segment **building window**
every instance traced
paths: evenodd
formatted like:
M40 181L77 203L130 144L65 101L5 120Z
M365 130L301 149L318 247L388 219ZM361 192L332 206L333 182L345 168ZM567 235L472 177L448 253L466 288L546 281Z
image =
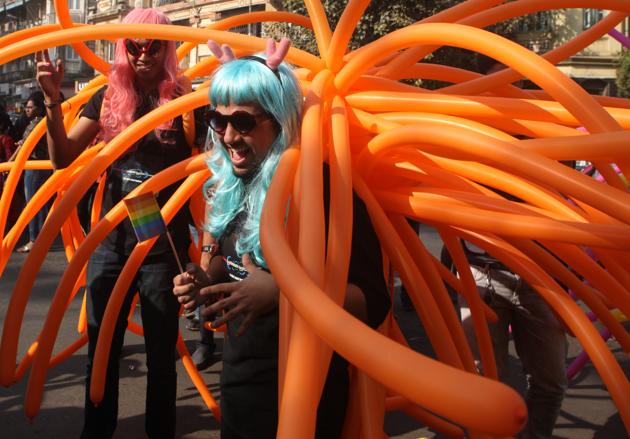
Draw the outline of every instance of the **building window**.
M248 34L260 37L262 28L260 23L251 23L253 24L238 26L231 29L229 31L244 34ZM249 12L249 7L242 7L239 8L223 11L220 12L220 19L224 19L236 15L245 14ZM261 11L265 11L265 5L254 5L251 9L252 12Z
M78 61L81 59L77 52L70 46L65 46L66 60L71 61Z
M108 63L113 64L115 56L115 44L109 41L103 41L103 54L104 58Z
M81 0L68 0L68 6L69 10L81 10Z
M592 9L583 9L583 29L587 29L593 26L603 18L603 10L596 9Z
M550 11L539 11L524 18L519 21L517 26L518 32L524 33L533 32L547 32L551 30L551 15Z

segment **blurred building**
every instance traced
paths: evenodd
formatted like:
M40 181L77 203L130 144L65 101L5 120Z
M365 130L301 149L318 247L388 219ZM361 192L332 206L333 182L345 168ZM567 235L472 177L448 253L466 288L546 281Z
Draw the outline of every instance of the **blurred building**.
M0 2L0 28L2 36L12 33L51 23L57 23L52 0L6 0ZM22 104L34 90L38 89L35 77L35 64L33 55L28 55L0 66L0 99L9 111L21 111ZM85 64L70 46L53 47L49 52L52 59L60 58L65 61L65 77L62 86L62 91L66 97L73 95L75 91L75 83L93 75L93 70ZM68 0L72 21L84 24L88 0Z
M274 10L270 0L67 0L73 22L79 23L98 24L117 23L133 7L157 7L164 11L175 24L195 28L203 28L216 21L229 17L253 11ZM515 38L518 42L538 53L544 53L559 46L598 22L606 12L594 9L563 9L533 14L532 19L522 21ZM582 51L559 64L559 68L593 94L615 95L616 64L622 46L610 36L604 36ZM0 0L0 36L50 23L57 23L53 0ZM9 111L20 108L22 103L37 86L34 76L35 67L33 55L28 55L0 66L0 102L4 103ZM65 61L65 76L62 89L66 97L70 97L87 84L95 75L94 70L81 59L70 45L49 49L52 60L59 57ZM113 42L106 40L98 40L85 43L99 56L111 63L114 57ZM191 50L180 66L184 69L195 65L210 54L204 44ZM230 31L259 36L265 33L260 24L253 24L236 27ZM616 28L627 36L630 28L630 19L626 18ZM206 78L195 78L194 83L199 83Z
M162 0L67 0L73 22L78 23L98 24L117 23L133 7L156 7L164 11L175 25L202 28L217 20L244 13L273 9L268 0L192 0L184 1ZM53 0L0 0L0 36L56 22ZM24 101L38 86L35 79L35 65L33 55L28 55L0 66L0 103L4 104L8 111L20 111ZM84 62L70 45L49 49L51 59L60 58L64 60L65 74L62 90L66 98L72 96L89 82L96 74L93 68ZM114 55L112 42L105 40L85 42L96 54L111 63ZM210 54L206 46L191 50L180 66L184 69L194 65ZM230 30L236 32L260 36L262 31L260 23L238 27ZM199 83L205 78L198 78L195 82Z
M186 1L172 0L102 0L100 1L92 1L88 11L87 22L91 24L103 24L118 23L129 10L135 7L155 7L160 9L169 17L173 24L194 28L205 28L210 24L219 20L241 14L259 11L274 10L269 1L265 0L190 0ZM180 68L186 69L195 65L211 53L204 44L196 47L181 61ZM102 40L95 42L95 53L111 63L114 58L114 45L109 41ZM229 31L258 36L261 36L262 30L260 22L255 24L240 26ZM208 78L201 77L193 79L193 87Z
M516 40L536 53L543 54L560 46L590 28L602 19L609 12L596 9L581 9L573 8L539 12L532 15L531 19L520 22ZM621 44L609 35L604 35L583 50L558 64L558 68L565 74L573 79L591 94L612 96L616 96L616 87L615 83L617 64L622 48ZM630 18L626 17L615 29L627 36L630 31Z

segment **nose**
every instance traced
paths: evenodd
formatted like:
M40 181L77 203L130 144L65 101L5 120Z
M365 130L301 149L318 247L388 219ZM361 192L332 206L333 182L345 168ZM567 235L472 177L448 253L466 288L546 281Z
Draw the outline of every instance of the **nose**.
M223 139L224 143L229 144L233 144L241 140L242 136L238 131L234 129L231 123L228 123L225 132L223 136Z
M147 51L142 51L136 59L138 60L142 60L143 61L151 57L145 52Z

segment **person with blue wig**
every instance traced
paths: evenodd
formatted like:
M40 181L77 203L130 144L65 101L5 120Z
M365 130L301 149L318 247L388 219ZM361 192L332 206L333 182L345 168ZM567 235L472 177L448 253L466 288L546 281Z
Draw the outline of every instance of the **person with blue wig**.
M206 269L190 263L186 272L174 278L174 294L187 310L205 303L204 315L217 314L212 327L227 324L221 376L221 435L222 439L276 437L278 418L278 349L279 327L278 312L279 288L267 266L260 242L260 218L266 194L282 153L289 147L298 143L303 99L299 85L289 65L282 61L289 48L289 40L283 39L276 48L274 40L268 40L267 53L235 59L229 46L208 42L210 48L222 64L213 75L209 95L212 109L207 116L214 145L207 160L212 176L207 185L211 207L207 220L207 230L216 244L214 253ZM382 323L390 308L390 301L385 284L379 243L364 205L355 194L353 202L353 241L344 309L374 328ZM339 438L343 426L348 398L349 379L347 362L335 353L332 357L317 413L316 438ZM328 212L329 187L325 184L323 201ZM327 165L323 167L324 181L329 182Z

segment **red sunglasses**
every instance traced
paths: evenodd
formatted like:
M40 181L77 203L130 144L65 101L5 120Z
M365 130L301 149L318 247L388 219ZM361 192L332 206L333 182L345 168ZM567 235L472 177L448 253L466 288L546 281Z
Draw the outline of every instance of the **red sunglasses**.
M150 40L142 47L135 42L134 40L130 39L124 39L124 45L126 50L129 54L135 58L139 58L142 54L153 57L157 55L160 50L165 42L161 40Z

